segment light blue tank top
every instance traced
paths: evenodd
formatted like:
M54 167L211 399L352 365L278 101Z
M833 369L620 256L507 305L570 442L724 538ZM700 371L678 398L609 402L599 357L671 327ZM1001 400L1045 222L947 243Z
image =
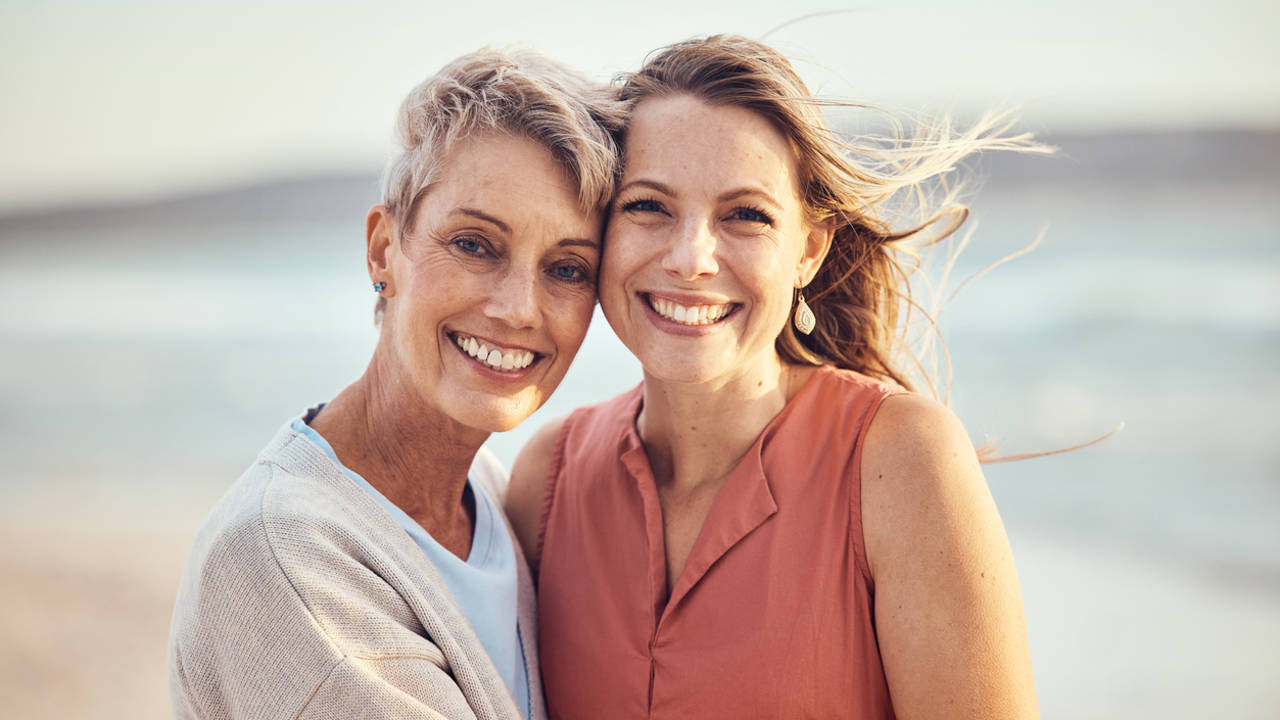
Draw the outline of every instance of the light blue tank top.
M475 527L469 555L465 562L435 541L420 525L360 476L341 463L329 443L300 417L292 423L292 429L307 438L334 460L352 480L390 514L424 552L441 576L516 700L522 715L529 718L530 701L526 660L523 653L517 621L517 588L516 559L513 542L500 515L501 511L483 489L469 479L468 484L475 501Z

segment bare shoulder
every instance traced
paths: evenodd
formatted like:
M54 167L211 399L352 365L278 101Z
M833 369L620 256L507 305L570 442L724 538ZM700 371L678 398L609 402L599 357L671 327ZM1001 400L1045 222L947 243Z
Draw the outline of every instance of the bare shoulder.
M560 432L568 416L552 420L539 428L521 450L512 468L506 496L505 509L531 565L536 570L538 564L537 543L542 510L551 466Z
M862 461L862 517L868 564L875 582L877 626L887 678L899 718L937 717L1027 718L1037 716L1020 590L1008 539L972 444L959 420L945 407L925 397L904 395L887 398L867 430Z
M971 461L977 469L977 457L965 430L958 419L949 409L932 399L914 394L901 394L886 398L873 419L867 433L863 454L864 470L871 466L881 469L901 468L905 462L921 470L927 464L949 463L953 461Z
M961 423L950 410L930 398L914 395L898 395L885 399L866 434L862 460L862 510L868 561L874 578L879 567L892 567L918 549L920 535L937 538L936 527L957 528L954 521L959 517L971 517L975 507L994 507L974 449Z

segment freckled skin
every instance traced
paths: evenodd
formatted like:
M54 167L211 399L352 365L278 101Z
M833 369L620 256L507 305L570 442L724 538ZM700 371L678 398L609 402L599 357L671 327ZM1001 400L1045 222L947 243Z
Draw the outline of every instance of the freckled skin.
M689 95L642 100L632 114L623 176L609 222L601 271L601 308L617 335L641 362L648 377L684 383L725 382L734 377L745 379L744 387L766 387L759 374L778 375L779 360L773 343L790 316L794 288L811 278L826 247L814 248L799 193L797 163L790 144L766 119L741 107L711 105ZM736 309L720 331L695 338L675 337L654 325L639 293L647 292L691 292L710 301L735 303Z

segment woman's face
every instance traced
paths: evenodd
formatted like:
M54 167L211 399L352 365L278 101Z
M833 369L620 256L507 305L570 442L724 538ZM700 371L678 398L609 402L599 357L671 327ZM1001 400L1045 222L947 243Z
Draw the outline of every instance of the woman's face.
M825 252L830 234L810 226L803 213L795 157L786 138L761 116L740 107L712 105L686 94L642 100L632 114L627 137L624 175L609 219L600 284L602 309L617 334L642 363L648 375L675 382L706 382L744 376L778 364L774 342L790 315L794 288L808 283Z
M419 202L412 225L397 235L384 208L376 208L370 215L369 263L373 280L386 279L388 303L383 319L383 339L403 372L394 382L408 382L426 403L462 425L490 431L509 430L538 408L559 384L585 335L595 303L595 279L599 262L601 217L581 211L575 183L543 146L522 137L490 133L462 140L445 158L436 182Z

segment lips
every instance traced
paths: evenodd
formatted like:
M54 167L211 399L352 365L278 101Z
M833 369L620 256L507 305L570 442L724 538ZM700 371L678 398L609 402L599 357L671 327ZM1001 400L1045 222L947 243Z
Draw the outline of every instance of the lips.
M652 310L665 319L681 325L692 326L702 326L715 324L725 318L735 307L735 303L709 304L683 304L667 298L660 297L650 294L645 294L644 299Z
M534 361L540 357L537 353L519 348L504 348L486 340L480 340L474 337L462 334L453 334L452 338L458 348L471 357L493 369L503 371L518 371L529 367Z

